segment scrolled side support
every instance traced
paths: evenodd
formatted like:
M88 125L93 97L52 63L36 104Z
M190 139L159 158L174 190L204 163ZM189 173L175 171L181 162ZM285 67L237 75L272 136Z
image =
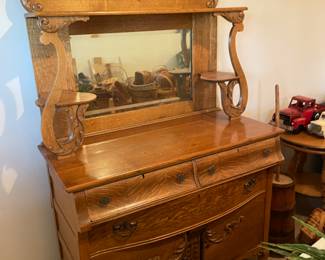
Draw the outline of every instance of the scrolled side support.
M81 113L85 112L85 106L76 108L74 107L67 107L66 109L71 112L66 114L74 113L68 117L69 125L70 130L67 137L61 140L57 138L54 127L55 121L55 117L57 110L57 105L61 98L64 89L69 89L67 85L68 71L69 71L67 59L68 59L67 53L65 49L65 43L61 40L59 35L60 29L70 25L72 23L78 21L86 21L89 17L39 17L38 24L41 30L40 42L45 45L53 45L56 51L57 61L56 76L50 91L47 96L42 112L41 130L44 146L53 153L59 156L65 156L72 153L82 145L84 133L83 129Z
M219 84L221 90L221 94L223 109L230 119L235 119L240 117L245 110L247 105L248 99L248 89L247 80L238 57L237 50L236 41L237 33L244 31L243 21L245 16L243 12L231 12L222 14L220 15L233 24L232 28L229 35L229 52L231 60L232 65L235 73L239 80L234 81L230 81L227 85L223 82ZM232 93L234 88L238 83L240 90L240 96L238 104L234 104L233 99Z

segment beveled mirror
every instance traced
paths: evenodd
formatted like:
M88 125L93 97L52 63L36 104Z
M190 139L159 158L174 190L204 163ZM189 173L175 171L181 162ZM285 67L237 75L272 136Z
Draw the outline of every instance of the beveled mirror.
M191 29L175 29L173 30L157 30L145 31L71 35L70 40L74 71L78 91L96 94L97 99L91 103L85 116L92 117L99 115L119 113L169 103L187 100L191 100L192 96L191 79Z

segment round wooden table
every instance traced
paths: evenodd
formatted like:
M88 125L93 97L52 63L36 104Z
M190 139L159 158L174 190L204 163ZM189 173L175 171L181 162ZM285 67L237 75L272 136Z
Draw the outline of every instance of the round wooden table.
M168 72L175 76L176 80L176 84L177 92L178 96L182 99L184 99L188 98L185 87L186 83L186 77L190 76L191 74L191 72L189 68L185 68L181 69L177 69L171 70Z
M306 195L314 197L323 197L323 206L325 206L325 139L317 137L318 136L311 135L306 132L302 132L296 135L286 133L281 136L281 144L285 146L293 149L294 153L293 157L289 163L289 175L294 179L296 183L295 188L296 192ZM317 173L303 173L303 167L306 161L308 154L320 155L323 161L323 165L321 174Z

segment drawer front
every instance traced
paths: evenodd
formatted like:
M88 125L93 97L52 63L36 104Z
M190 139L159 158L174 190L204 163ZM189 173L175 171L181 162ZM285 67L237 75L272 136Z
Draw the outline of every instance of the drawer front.
M264 233L264 223L265 219L264 210L265 197L263 193L255 199L236 211L215 222L208 225L202 236L203 244L204 259L209 260L222 259L224 260L241 259L242 254L258 247L259 244L263 241Z
M150 244L144 246L140 246L127 249L100 253L91 257L92 260L108 260L106 259L115 260L119 260L123 259L132 260L171 260L182 259L186 256L186 252L187 240L186 235L173 238Z
M86 191L86 194L90 219L94 222L101 221L104 219L116 218L119 214L131 211L152 203L188 192L197 189L194 179L192 163L186 163L176 166L167 168L139 176Z
M265 141L231 150L197 160L196 162L199 182L203 186L207 186L220 181L252 171L255 171L279 162L284 158L281 155L279 143L277 139L271 139Z
M131 215L96 226L89 233L90 252L94 253L105 250L146 243L150 240L156 240L182 233L205 224L209 221L223 215L227 211L240 205L260 193L264 193L266 186L266 173L252 175L231 182L209 188L178 199L151 208Z

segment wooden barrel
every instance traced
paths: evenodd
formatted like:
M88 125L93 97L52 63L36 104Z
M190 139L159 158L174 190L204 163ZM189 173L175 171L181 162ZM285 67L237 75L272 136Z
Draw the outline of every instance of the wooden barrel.
M293 218L295 207L295 194L294 181L289 177L281 174L277 181L274 176L273 183L273 189L271 210L270 231L269 241L275 243L289 243L294 242L295 236L295 224Z

